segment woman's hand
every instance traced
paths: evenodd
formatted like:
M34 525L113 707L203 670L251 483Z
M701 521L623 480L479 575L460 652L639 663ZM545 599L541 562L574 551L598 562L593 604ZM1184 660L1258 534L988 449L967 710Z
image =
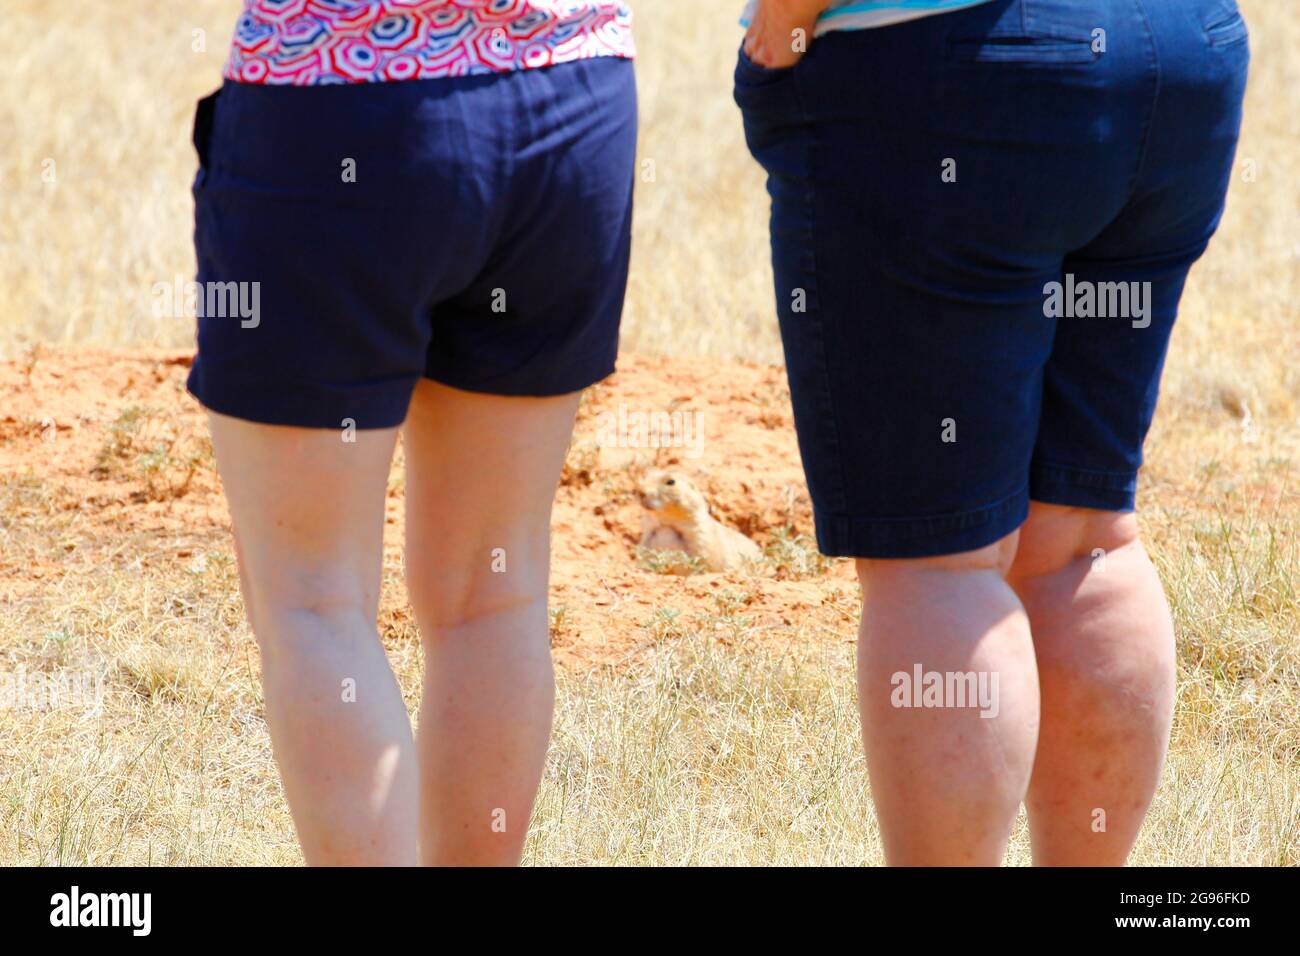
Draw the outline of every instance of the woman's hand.
M821 12L830 5L830 0L759 0L756 12L745 37L744 52L754 63L772 70L792 66L802 58L812 40L816 21Z

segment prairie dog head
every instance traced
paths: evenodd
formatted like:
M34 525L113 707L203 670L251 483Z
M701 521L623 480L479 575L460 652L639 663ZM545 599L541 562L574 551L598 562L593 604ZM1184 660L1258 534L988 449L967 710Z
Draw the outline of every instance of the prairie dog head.
M667 524L700 520L708 517L708 508L706 500L685 475L680 472L668 470L655 470L646 474L642 482L640 498L643 506Z

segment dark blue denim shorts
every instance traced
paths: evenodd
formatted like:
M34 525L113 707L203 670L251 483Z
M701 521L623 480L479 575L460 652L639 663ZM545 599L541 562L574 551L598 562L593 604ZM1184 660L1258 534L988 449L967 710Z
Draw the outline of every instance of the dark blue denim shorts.
M734 83L750 149L768 173L776 298L799 437L821 550L834 556L901 558L958 553L991 544L1013 532L1026 518L1029 500L1114 511L1133 510L1142 446L1155 409L1159 380L1184 281L1218 225L1233 166L1249 57L1246 28L1233 0L995 0L984 5L883 28L826 34L794 68L769 71L740 56Z
M193 130L201 166L194 184L199 293L198 352L188 381L191 392L213 411L257 422L312 427L390 428L404 421L413 388L424 377L467 391L541 397L577 391L607 376L614 368L629 257L636 129L636 94L632 60L607 57L494 75L334 86L288 87L229 83L199 104Z

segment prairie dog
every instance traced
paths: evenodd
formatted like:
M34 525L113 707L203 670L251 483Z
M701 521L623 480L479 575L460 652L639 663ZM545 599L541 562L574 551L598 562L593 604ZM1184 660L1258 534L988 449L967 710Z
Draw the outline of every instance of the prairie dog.
M741 567L744 563L760 560L761 552L756 544L739 532L718 522L709 512L707 501L684 474L676 471L655 470L646 475L641 488L641 502L647 513L643 517L641 547L654 550L681 551L690 556L700 558L707 571L716 572Z

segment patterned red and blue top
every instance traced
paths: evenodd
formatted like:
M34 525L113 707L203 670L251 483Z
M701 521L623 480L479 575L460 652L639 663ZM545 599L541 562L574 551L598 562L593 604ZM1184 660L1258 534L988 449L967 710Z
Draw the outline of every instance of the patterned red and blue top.
M634 57L631 10L621 0L247 0L236 30L225 77L242 83L306 85L394 81L513 71L602 56Z

